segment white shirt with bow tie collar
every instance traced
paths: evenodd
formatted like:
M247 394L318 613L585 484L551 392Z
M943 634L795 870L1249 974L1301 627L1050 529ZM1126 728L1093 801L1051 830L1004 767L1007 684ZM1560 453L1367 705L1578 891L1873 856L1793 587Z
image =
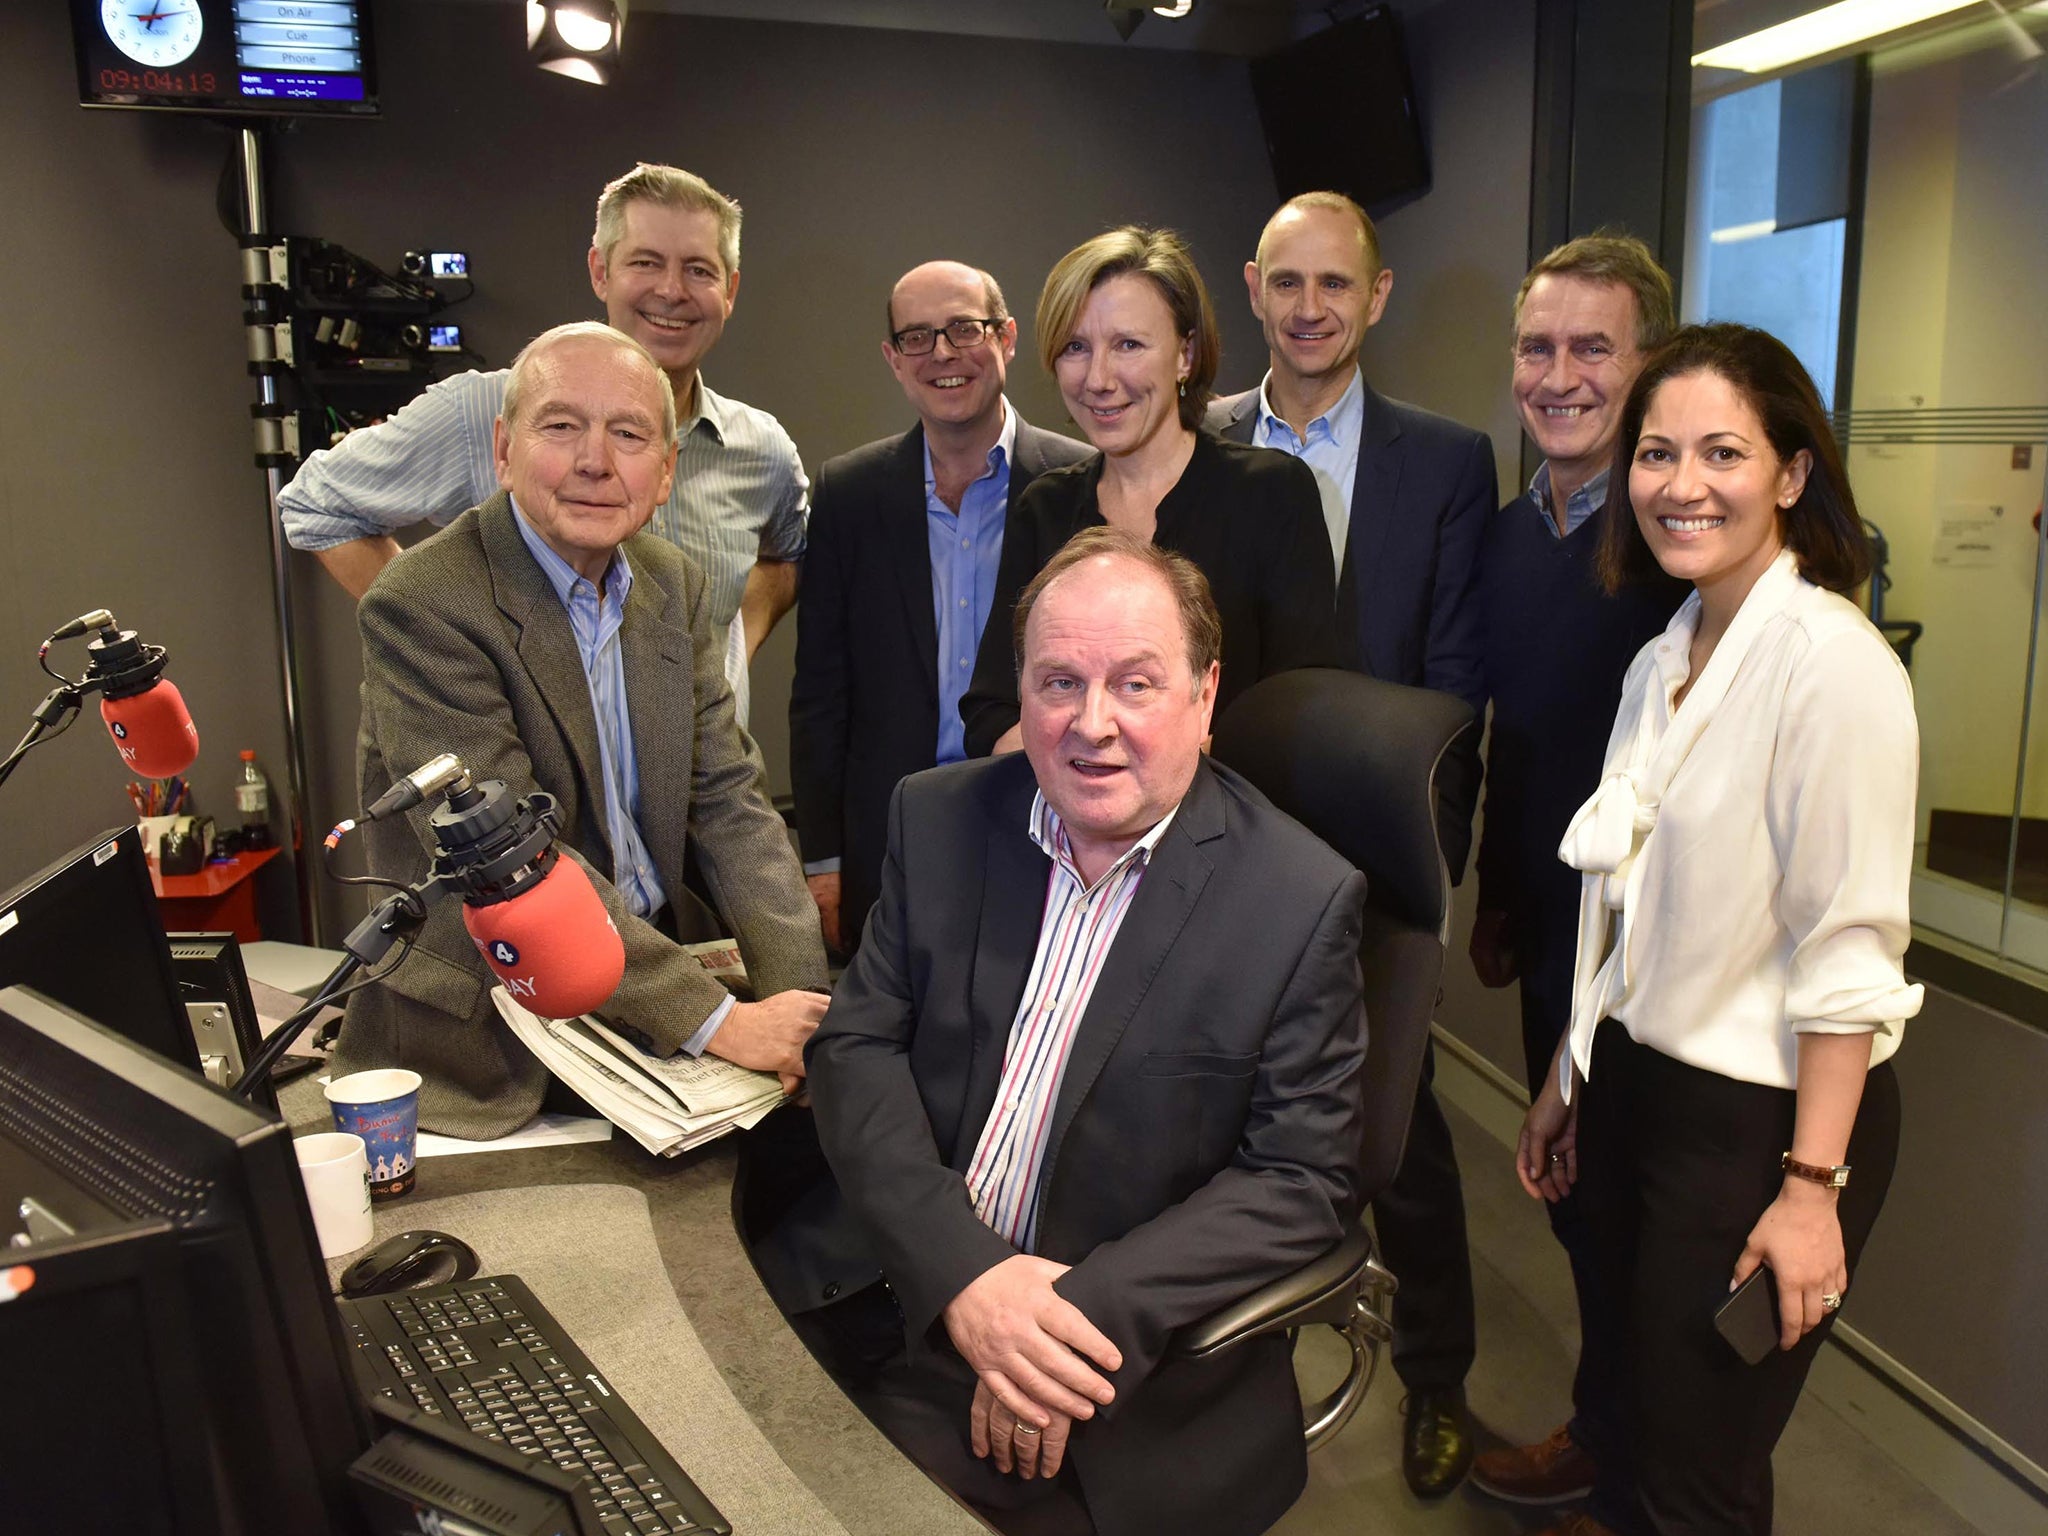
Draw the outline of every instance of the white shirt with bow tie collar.
M1784 550L1752 588L1695 684L1674 708L1701 611L1696 592L1629 667L1599 789L1569 824L1559 857L1584 873L1568 1061L1587 1074L1595 1028L1604 1016L1620 1020L1634 1040L1689 1064L1749 1083L1796 1088L1800 1033L1870 1033L1872 1066L1898 1050L1904 1020L1919 1012L1923 989L1903 978L1915 829L1918 737L1909 679L1889 645L1852 603L1801 578L1792 552ZM1570 1098L1570 1066L1560 1061L1561 1085Z

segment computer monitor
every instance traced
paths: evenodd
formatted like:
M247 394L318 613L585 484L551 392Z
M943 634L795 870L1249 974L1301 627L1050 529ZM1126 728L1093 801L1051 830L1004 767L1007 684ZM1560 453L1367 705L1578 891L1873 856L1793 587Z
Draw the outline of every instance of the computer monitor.
M319 1536L359 1529L346 1469L370 1440L286 1126L26 987L0 988L0 1209L11 1247L1 1256L0 1346L11 1386L0 1398L8 1528L181 1533L283 1531Z
M0 1401L0 1530L122 1532L124 1536L395 1536L436 1529L594 1536L599 1526L587 1495L554 1466L390 1403L361 1397L285 1125L27 987L0 987L0 1356L8 1376Z
M211 116L375 115L379 106L369 0L316 0L312 3L253 0L181 0L175 4L141 6L98 0L71 0L80 102L86 106L180 111Z
M0 899L0 985L28 985L178 1064L198 1070L200 1062L136 826L104 833L34 875Z

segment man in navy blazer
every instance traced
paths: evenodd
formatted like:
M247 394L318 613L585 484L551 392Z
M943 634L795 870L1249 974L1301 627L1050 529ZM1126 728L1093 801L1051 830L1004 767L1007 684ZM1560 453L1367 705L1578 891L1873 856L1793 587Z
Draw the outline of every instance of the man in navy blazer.
M857 945L880 878L889 798L902 776L964 757L959 703L989 614L1008 510L1036 474L1087 456L1086 445L1028 425L1002 394L1018 331L993 276L956 262L939 261L913 268L892 290L883 355L920 420L909 432L850 451L824 464L814 490L790 712L792 785L807 879L830 945L849 952Z
M1339 627L1358 670L1388 681L1446 691L1485 711L1478 554L1498 497L1493 451L1487 435L1374 391L1358 366L1359 346L1385 309L1393 284L1370 219L1354 201L1331 191L1295 196L1269 219L1244 279L1269 345L1270 369L1260 387L1212 404L1207 425L1223 437L1291 452L1316 470L1338 573ZM1394 1184L1374 1203L1374 1225L1385 1261L1402 1282L1394 1307L1394 1365L1409 1393L1402 1468L1412 1490L1426 1496L1447 1493L1464 1475L1473 1453L1462 1385L1475 1353L1472 1285L1461 1190L1449 1129L1434 1098L1428 1047L1404 1158ZM1447 762L1440 776L1440 828L1454 880L1469 849L1479 764L1475 753Z

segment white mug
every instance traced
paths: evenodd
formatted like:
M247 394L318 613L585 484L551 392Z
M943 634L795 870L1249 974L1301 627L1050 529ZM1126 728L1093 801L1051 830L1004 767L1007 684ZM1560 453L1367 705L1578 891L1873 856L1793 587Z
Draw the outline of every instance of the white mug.
M373 1234L367 1154L363 1137L347 1133L327 1132L296 1138L294 1145L323 1256L330 1259L349 1254L369 1244Z

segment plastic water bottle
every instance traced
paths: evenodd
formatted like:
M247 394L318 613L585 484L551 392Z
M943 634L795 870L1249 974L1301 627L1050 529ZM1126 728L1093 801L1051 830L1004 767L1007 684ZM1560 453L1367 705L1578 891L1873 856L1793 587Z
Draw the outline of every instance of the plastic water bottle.
M255 760L253 749L243 749L240 754L242 766L235 787L236 805L241 824L242 846L250 851L270 848L273 842L269 818L268 780Z

